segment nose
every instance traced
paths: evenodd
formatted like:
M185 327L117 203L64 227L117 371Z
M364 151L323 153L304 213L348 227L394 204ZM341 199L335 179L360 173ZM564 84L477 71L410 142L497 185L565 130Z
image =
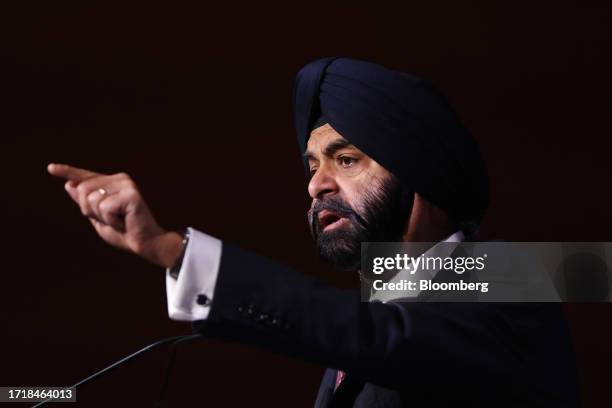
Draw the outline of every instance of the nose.
M308 185L308 192L312 199L320 199L327 195L334 194L338 192L338 186L335 180L334 175L325 168L325 166L323 166L317 170L312 177Z

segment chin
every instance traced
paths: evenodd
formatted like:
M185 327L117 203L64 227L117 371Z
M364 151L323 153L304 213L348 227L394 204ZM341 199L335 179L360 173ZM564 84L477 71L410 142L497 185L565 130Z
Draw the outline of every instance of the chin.
M332 265L336 269L344 271L356 271L360 269L361 255L361 243L345 231L337 230L333 230L320 235L317 241L317 247L320 255L324 260Z

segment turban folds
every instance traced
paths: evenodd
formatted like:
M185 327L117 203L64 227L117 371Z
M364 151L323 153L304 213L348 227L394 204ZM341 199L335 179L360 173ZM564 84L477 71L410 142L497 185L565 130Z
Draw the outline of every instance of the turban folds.
M301 69L297 76L294 89L294 119L301 151L305 151L310 134L317 119L323 115L327 121L338 133L397 177L403 183L437 206L445 210L456 220L471 220L479 222L484 214L489 202L489 186L486 166L476 142L455 115L444 96L435 89L430 83L405 73L394 71L373 63L345 58L326 58L311 62ZM305 161L306 170L309 164Z

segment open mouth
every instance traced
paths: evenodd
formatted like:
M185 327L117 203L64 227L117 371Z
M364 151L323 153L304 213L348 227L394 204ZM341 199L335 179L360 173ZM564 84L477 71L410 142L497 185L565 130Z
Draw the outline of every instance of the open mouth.
M339 227L343 224L349 220L347 218L332 212L328 210L324 210L319 213L318 219L321 231L325 232Z

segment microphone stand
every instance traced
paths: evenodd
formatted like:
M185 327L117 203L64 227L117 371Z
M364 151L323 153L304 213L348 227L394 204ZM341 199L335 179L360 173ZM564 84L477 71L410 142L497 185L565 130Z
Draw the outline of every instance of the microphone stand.
M148 345L137 351L127 356L83 379L68 388L76 389L76 388L104 375L128 362L133 360L147 352L152 350L160 346L171 343L173 346L172 352L166 371L166 375L162 387L159 404L164 405L165 395L167 387L169 383L170 373L176 354L178 344L204 337L202 334L193 334L191 335L175 336L163 339ZM40 407L52 401L61 402L59 399L49 398L36 404L32 408Z

